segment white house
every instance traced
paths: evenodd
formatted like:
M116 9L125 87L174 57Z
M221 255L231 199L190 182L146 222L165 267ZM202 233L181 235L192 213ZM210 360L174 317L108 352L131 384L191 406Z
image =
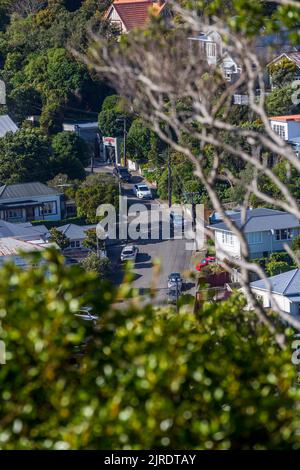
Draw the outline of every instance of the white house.
M277 307L282 311L290 314L294 316L300 316L300 270L299 268L274 276L268 278L268 281L271 285L271 289L272 297L270 294L269 287L265 280L259 280L251 283L250 286L251 290L260 301L265 308L273 308Z
M283 140L288 141L292 141L292 140L300 137L300 115L288 115L286 116L281 116L269 117L269 121L272 128Z
M300 222L296 217L288 213L276 210L261 208L256 209L247 209L246 214L245 222L242 218L241 212L230 215L230 219L232 220L236 227L242 231L246 237L248 244L250 258L254 259L268 256L274 252L284 251L284 244L290 244L294 237L300 234ZM218 259L233 258L241 258L241 251L240 242L238 238L227 226L225 222L221 222L208 227L215 232L215 239L216 255Z
M23 222L39 220L52 221L61 220L62 208L62 198L63 194L54 189L39 182L34 182L28 183L6 185L0 186L0 219L1 219L11 222Z

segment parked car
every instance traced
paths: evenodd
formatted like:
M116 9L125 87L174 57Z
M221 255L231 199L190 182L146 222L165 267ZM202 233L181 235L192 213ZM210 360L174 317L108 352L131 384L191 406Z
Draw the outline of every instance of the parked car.
M180 273L171 273L168 277L168 288L179 288L177 289L181 292L183 284L183 281L181 277Z
M134 245L126 245L122 250L120 258L121 260L121 262L128 261L135 261L139 250L138 251L138 247Z
M195 267L197 271L201 271L201 269L209 264L217 262L216 261L216 257L214 256L207 256L207 257L197 264Z
M171 227L175 230L179 230L177 229L184 231L184 230L186 226L186 220L181 214L175 213L173 211L170 213L170 217Z
M176 290L177 289L173 287L168 290L168 303L175 304L176 304L179 296L179 292Z
M151 199L152 197L152 193L149 187L145 184L136 184L138 185L134 185L134 192L136 196L140 199L147 198L147 199Z
M78 314L75 314L75 316L83 320L88 321L96 322L98 320L98 316L97 316L93 314L90 307L86 307L81 309Z
M130 182L132 177L132 176L127 167L117 166L116 166L113 171L114 176L125 182Z

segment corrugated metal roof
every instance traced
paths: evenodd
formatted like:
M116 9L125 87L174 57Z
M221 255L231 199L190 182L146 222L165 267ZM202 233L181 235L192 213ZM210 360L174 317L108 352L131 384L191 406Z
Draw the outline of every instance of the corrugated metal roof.
M241 220L241 213L234 215L230 217L237 227L242 229L244 233L273 230L288 228L293 228L300 227L300 222L295 216L285 212L264 208L257 208L259 209L247 210L246 221L244 225L242 225ZM210 227L213 230L219 230L230 231L226 223L222 222L223 223L218 223Z
M7 237L8 238L4 238L0 239L0 257L10 256L14 256L20 254L20 252L28 252L41 251L44 249L43 248L37 245L27 242L18 240L18 239Z
M68 237L68 238L73 239L84 239L86 236L86 231L90 229L95 229L97 225L89 225L81 226L74 224L67 224L56 228L60 231Z
M39 238L39 236L46 236L49 230L43 225L37 226L33 226L30 224L19 224L11 223L0 219L0 238L8 237L12 237L25 240L33 240Z
M15 133L18 129L18 127L16 125L8 115L3 115L1 116L0 117L0 138L5 136L8 132L12 132Z
M299 268L274 276L268 278L268 280L271 284L272 288L272 292L281 294L287 296L299 296L300 290L300 269ZM255 288L264 290L268 290L268 286L264 280L261 280L250 283L251 288Z
M42 183L38 182L30 182L32 183L27 183L7 185L0 187L0 200L13 199L28 197L44 196L49 195L58 195L60 194L56 189L49 187Z

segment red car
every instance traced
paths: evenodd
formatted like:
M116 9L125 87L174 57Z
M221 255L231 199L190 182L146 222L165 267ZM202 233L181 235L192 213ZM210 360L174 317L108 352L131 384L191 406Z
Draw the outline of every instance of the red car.
M216 257L214 256L207 256L207 257L197 264L195 267L197 271L201 271L201 269L211 263L214 263L216 261Z

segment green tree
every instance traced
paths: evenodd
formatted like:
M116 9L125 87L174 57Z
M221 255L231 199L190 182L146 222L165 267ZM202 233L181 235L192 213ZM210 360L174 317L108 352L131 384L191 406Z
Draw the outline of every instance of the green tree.
M113 204L117 212L118 206L118 187L114 178L110 176L98 174L94 174L87 177L82 183L76 192L75 198L77 207L78 216L85 217L88 223L96 223L97 221L96 211L99 205L104 204Z
M102 245L101 240L97 241L97 236L96 229L93 228L91 229L86 230L86 237L83 242L82 244L84 247L96 252L99 245Z
M52 140L53 155L51 160L53 167L54 174L62 173L67 175L71 179L83 179L85 176L85 172L84 168L88 161L88 150L86 144L81 138L74 134L69 132L62 132L55 135Z
M110 262L108 258L106 257L99 257L97 253L89 253L89 255L83 259L81 260L80 264L85 271L97 273L101 278L105 278L109 271L110 267Z
M285 261L275 260L270 260L266 265L266 271L269 276L272 276L283 273L292 269L293 269L293 265L292 267L291 264Z
M221 303L204 303L201 313L191 314L187 305L177 315L172 307L154 308L150 305L132 308L128 299L121 310L115 310L116 292L92 272L84 272L77 266L67 267L58 253L47 251L42 255L46 263L24 272L12 263L1 269L0 299L1 319L0 339L5 341L7 356L6 364L0 368L1 393L0 408L0 449L162 449L166 448L193 449L299 449L299 406L300 390L295 385L296 371L290 359L290 349L280 350L269 332L251 312L244 311L244 301L238 294ZM88 324L74 315L87 306L99 317L99 326L91 332ZM75 350L88 335L91 339L86 354L77 359ZM41 255L35 255L36 263Z
M295 63L286 57L283 57L280 61L269 65L268 69L271 79L273 87L278 87L280 88L290 84L296 78L296 73L298 69Z
M63 250L69 247L70 243L70 241L68 237L62 232L55 227L54 227L50 229L50 236L49 241L55 243Z
M50 161L51 149L49 140L42 134L34 130L23 129L15 133L9 133L0 140L0 181L3 183L18 183L34 181L39 181L44 182L48 180L51 175L51 166Z
M291 247L293 251L299 251L300 249L300 235L297 236L292 240Z

